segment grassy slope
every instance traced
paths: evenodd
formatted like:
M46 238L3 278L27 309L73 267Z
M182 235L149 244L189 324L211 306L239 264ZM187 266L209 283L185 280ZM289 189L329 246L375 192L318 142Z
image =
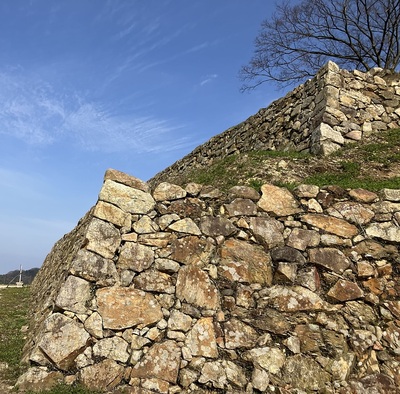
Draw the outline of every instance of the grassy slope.
M292 188L302 183L324 186L333 184L346 188L363 188L375 191L385 188L400 189L400 128L374 134L362 141L347 144L341 149L330 156L320 157L294 152L270 151L254 151L239 155L233 155L214 162L209 168L188 172L174 182L183 185L192 182L212 185L224 190L239 184L252 186L258 189L263 183L271 183Z

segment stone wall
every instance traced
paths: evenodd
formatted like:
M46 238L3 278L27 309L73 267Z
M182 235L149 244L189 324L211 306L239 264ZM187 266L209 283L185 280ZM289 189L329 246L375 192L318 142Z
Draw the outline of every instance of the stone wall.
M17 381L20 388L36 389L50 386L60 379L71 384L77 380L91 389L109 390L125 388L124 393L310 393L395 393L400 383L400 190L383 190L379 193L302 185L292 192L269 184L262 185L261 194L248 187L234 187L225 195L216 189L191 183L184 189L169 183L161 183L151 192L146 183L114 170L108 170L97 203L74 230L55 245L37 276L31 290L34 304L25 355L32 367Z
M215 136L186 156L155 176L150 182L153 186L162 181L177 182L179 175L191 169L205 167L211 164L216 159L253 150L285 150L308 151L314 154L328 154L338 149L347 142L354 142L374 132L400 127L400 79L398 74L390 74L380 69L374 69L366 73L342 70L333 62L329 62L317 74L314 78L299 86L284 97L276 101L242 123Z

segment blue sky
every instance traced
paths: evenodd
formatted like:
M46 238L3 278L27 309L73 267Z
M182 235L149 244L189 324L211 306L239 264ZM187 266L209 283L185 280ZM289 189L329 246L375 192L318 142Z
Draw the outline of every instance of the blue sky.
M215 135L244 120L283 94L267 84L250 93L240 93L239 68L250 60L253 50L253 43L262 22L274 9L274 1L258 0L3 0L0 4L0 274L13 269L39 267L56 241L75 227L79 219L96 203L106 169L113 168L147 180Z

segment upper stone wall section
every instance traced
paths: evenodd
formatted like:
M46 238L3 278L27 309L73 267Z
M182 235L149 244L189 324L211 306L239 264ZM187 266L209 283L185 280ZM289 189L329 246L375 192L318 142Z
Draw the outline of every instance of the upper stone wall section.
M366 72L341 70L334 62L328 62L314 77L296 88L284 97L275 101L268 107L263 109L243 122L212 138L186 156L158 174L148 182L153 186L162 181L176 182L181 174L191 169L205 167L211 164L216 159L253 150L285 150L308 151L314 154L326 155L338 149L347 142L359 140L372 133L400 126L400 83L399 76L377 68Z

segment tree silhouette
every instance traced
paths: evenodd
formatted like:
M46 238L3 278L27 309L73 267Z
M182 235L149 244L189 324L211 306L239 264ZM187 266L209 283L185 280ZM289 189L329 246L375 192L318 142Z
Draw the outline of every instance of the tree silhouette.
M280 87L301 82L312 76L329 60L334 60L341 68L356 68L362 71L366 71L374 67L380 67L394 72L400 63L400 0L303 0L294 4L291 0L277 6L274 15L262 23L260 32L255 41L255 52L249 63L241 68L240 76L243 81L242 91L252 89L267 81L273 81Z

